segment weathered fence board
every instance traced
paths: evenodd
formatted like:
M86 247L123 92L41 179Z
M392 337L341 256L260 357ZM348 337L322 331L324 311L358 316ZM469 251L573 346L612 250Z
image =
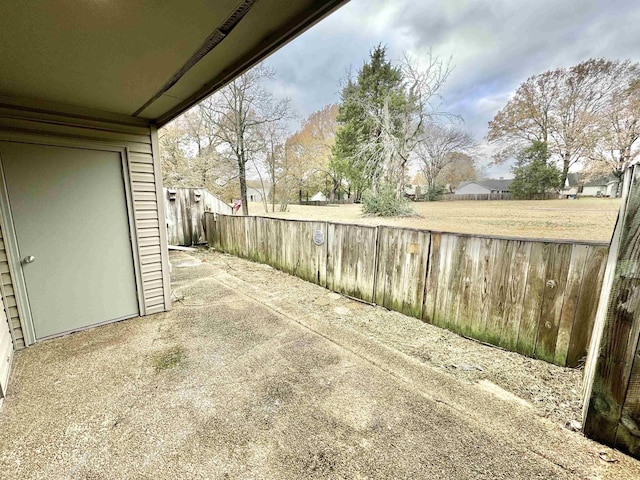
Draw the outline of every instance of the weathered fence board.
M620 449L640 459L640 167L636 164L626 171L622 203L612 242L606 277L598 310L589 356L585 370L585 387L584 431L586 435Z
M204 189L194 188L165 188L163 190L163 201L167 227L168 243L172 245L178 245L189 246L207 243L204 225L204 212L212 212L226 214L232 214L231 207L214 195Z
M607 256L608 247L600 244L582 244L502 237L484 237L381 226L377 227L332 223L220 215L215 223L209 213L206 223L210 245L226 252L272 265L276 268L335 291L422 319L427 322L504 348L560 365L575 366L584 358L592 329Z
M600 292L602 288L608 253L608 247L589 246L583 274L579 297L576 307L576 314L567 353L566 364L572 366L576 366L584 360L586 355L585 345L589 346L598 307Z
M376 277L375 282L374 302L389 309L401 312L421 319L430 238L429 233L423 231L385 227L379 227Z
M445 201L478 201L501 200L514 200L513 194L509 193L474 194L461 194L449 193L443 195L442 199ZM555 198L559 198L557 194L548 193L546 194L535 194L526 200L546 200Z
M327 288L351 296L370 302L374 300L374 284L376 261L377 227L331 223L327 223Z

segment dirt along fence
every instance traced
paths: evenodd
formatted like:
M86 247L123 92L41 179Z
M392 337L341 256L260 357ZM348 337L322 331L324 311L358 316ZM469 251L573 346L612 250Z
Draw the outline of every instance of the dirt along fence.
M173 245L190 246L206 243L203 220L205 212L212 212L224 214L232 214L233 208L205 189L199 188L165 188L163 190L163 197L165 217L167 228L168 244Z
M509 193L474 194L459 194L449 193L443 195L442 200L447 201L465 201L472 200L476 201L499 200L514 200L513 194ZM527 198L527 200L542 200L557 199L559 194L544 193L546 194L536 194Z
M332 290L409 315L469 337L562 366L577 367L585 357L598 303L609 247L603 243L558 241L469 235L381 226L369 226L335 223L205 214L206 237L209 245L221 251L266 264Z

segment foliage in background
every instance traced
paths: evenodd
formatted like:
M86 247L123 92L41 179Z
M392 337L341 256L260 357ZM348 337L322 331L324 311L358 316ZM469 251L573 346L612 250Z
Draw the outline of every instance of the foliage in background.
M489 124L488 140L497 147L496 162L501 163L514 156L520 149L534 141L546 142L551 160L562 168L562 184L573 164L583 163L587 168L604 167L608 174L621 172L638 153L637 140L640 134L640 106L637 86L640 79L640 64L628 61L598 59L591 59L569 68L561 68L530 77L516 91L514 95Z
M331 153L334 145L337 125L338 105L332 104L326 106L310 115L304 121L300 129L288 138L286 142L286 161L285 176L287 187L286 196L291 200L297 200L299 196L313 195L319 191L323 192L327 198L334 200L338 199L344 194L343 175L331 162Z
M378 46L371 52L369 61L359 71L355 79L349 78L341 93L340 113L338 117L339 126L333 153L333 161L342 168L357 196L368 187L375 194L383 183L394 185L396 198L403 198L409 161L417 145L424 140L423 133L426 125L440 118L451 118L450 114L439 110L441 102L440 92L450 73L449 63L430 53L425 59L426 65L420 65L414 60L406 56L397 66L386 60L386 47Z
M402 71L386 59L386 48L380 45L371 52L369 60L358 72L355 79L349 78L341 93L341 102L337 119L339 123L333 154L332 163L350 182L358 200L365 189L371 188L380 176L380 161L377 157L372 161L360 152L369 150L369 157L375 152L383 149L381 130L367 110L379 115L385 107L393 115L399 113L405 100L402 89ZM399 128L396 124L390 128Z
M369 190L365 191L362 197L362 210L365 215L388 217L398 217L415 215L405 197L397 198L396 193L396 186L392 184L382 183L376 192Z
M441 200L443 196L446 192L445 186L441 185L435 185L428 188L421 198L427 201L436 201Z
M530 146L523 149L518 156L516 165L512 170L515 176L510 186L510 190L515 199L531 199L536 195L548 193L551 190L559 190L562 180L562 171L552 163L549 162L549 153L546 143L538 141L534 141Z
M415 155L418 161L420 169L427 183L430 192L436 192L436 184L441 173L444 169L453 165L460 155L469 154L477 144L470 133L455 125L443 125L432 122L425 126L421 142L416 146Z

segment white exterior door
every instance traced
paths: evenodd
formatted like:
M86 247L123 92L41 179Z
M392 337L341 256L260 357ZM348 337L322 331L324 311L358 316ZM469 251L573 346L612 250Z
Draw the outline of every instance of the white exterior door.
M139 315L129 222L122 168L121 156L118 152L4 142L0 142L0 151L9 201L36 339L46 338L107 322Z

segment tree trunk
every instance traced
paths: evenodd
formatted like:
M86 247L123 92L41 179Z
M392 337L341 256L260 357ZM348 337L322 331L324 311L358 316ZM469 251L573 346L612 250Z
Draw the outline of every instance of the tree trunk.
M247 194L246 177L246 166L243 160L239 160L239 177L241 198L243 215L247 216L248 214Z
M276 194L276 186L275 179L272 179L272 185L271 194L272 212L275 212Z
M569 154L565 153L564 155L563 153L563 167L562 172L561 183L558 187L561 189L564 188L568 174L569 166L570 162L570 158Z

